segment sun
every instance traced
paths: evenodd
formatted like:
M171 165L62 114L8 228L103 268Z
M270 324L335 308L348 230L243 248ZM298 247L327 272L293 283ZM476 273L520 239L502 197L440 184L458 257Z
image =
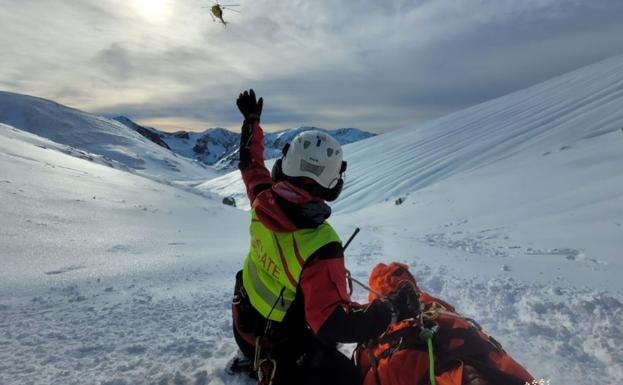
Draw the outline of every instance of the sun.
M162 21L166 17L168 9L168 0L133 0L133 4L137 12L142 16L151 21Z

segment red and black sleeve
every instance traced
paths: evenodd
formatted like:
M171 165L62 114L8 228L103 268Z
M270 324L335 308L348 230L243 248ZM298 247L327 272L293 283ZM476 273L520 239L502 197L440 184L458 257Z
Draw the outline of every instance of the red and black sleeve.
M246 187L249 200L253 203L258 194L263 191L272 187L273 182L271 178L270 173L265 166L263 152L264 152L263 133L258 120L254 119L247 119L243 124L241 131L240 156L239 168L242 174L242 177Z
M390 307L386 303L379 301L374 301L366 305L362 305L352 302L348 294L346 282L346 271L344 263L342 246L337 242L326 245L317 251L309 264L305 266L300 279L300 287L303 292L305 315L306 321L318 338L328 343L340 343L363 342L382 333L390 323L392 316Z

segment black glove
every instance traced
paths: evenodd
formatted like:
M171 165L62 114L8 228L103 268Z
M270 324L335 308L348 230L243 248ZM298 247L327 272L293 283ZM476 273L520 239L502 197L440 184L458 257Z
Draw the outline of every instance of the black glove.
M251 163L250 147L252 139L252 131L253 123L260 120L263 104L263 98L260 98L258 102L254 92L251 88L249 91L245 91L239 95L236 103L240 111L243 115L245 119L241 129L240 146L240 153L239 170L244 171Z
M259 100L256 100L256 96L253 89L248 90L250 91L245 91L239 95L236 103L240 111L245 118L245 122L250 121L259 121L261 115L263 104L263 98L260 97Z
M420 308L419 295L412 284L405 282L399 286L397 290L389 294L387 298L393 306L396 313L397 321L400 321L409 318L414 318L418 316L420 312Z

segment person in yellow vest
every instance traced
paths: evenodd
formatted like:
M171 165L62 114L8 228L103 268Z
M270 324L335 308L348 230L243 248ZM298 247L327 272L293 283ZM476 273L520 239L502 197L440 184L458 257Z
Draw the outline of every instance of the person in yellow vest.
M241 93L236 103L244 118L241 135L239 166L251 204L250 249L241 271L237 275L232 312L234 335L252 375L258 374L260 384L286 385L305 384L339 385L361 384L361 378L354 364L336 349L337 343L363 342L382 333L391 322L396 306L380 299L364 306L353 302L348 295L342 245L340 238L328 222L331 210L326 202L336 200L342 189L346 164L340 144L327 133L315 130L299 133L283 150L283 156L275 162L271 173L264 165L263 132L259 124L264 99L257 100L253 90Z

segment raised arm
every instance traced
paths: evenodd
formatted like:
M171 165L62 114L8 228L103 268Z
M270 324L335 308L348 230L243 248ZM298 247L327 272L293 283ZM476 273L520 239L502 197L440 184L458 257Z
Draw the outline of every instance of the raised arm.
M264 165L264 153L263 132L259 124L263 105L263 98L257 100L254 92L252 89L239 95L236 103L240 111L244 117L244 121L241 129L240 158L239 166L247 191L248 197L252 204L258 193L272 186L272 180L269 172Z

